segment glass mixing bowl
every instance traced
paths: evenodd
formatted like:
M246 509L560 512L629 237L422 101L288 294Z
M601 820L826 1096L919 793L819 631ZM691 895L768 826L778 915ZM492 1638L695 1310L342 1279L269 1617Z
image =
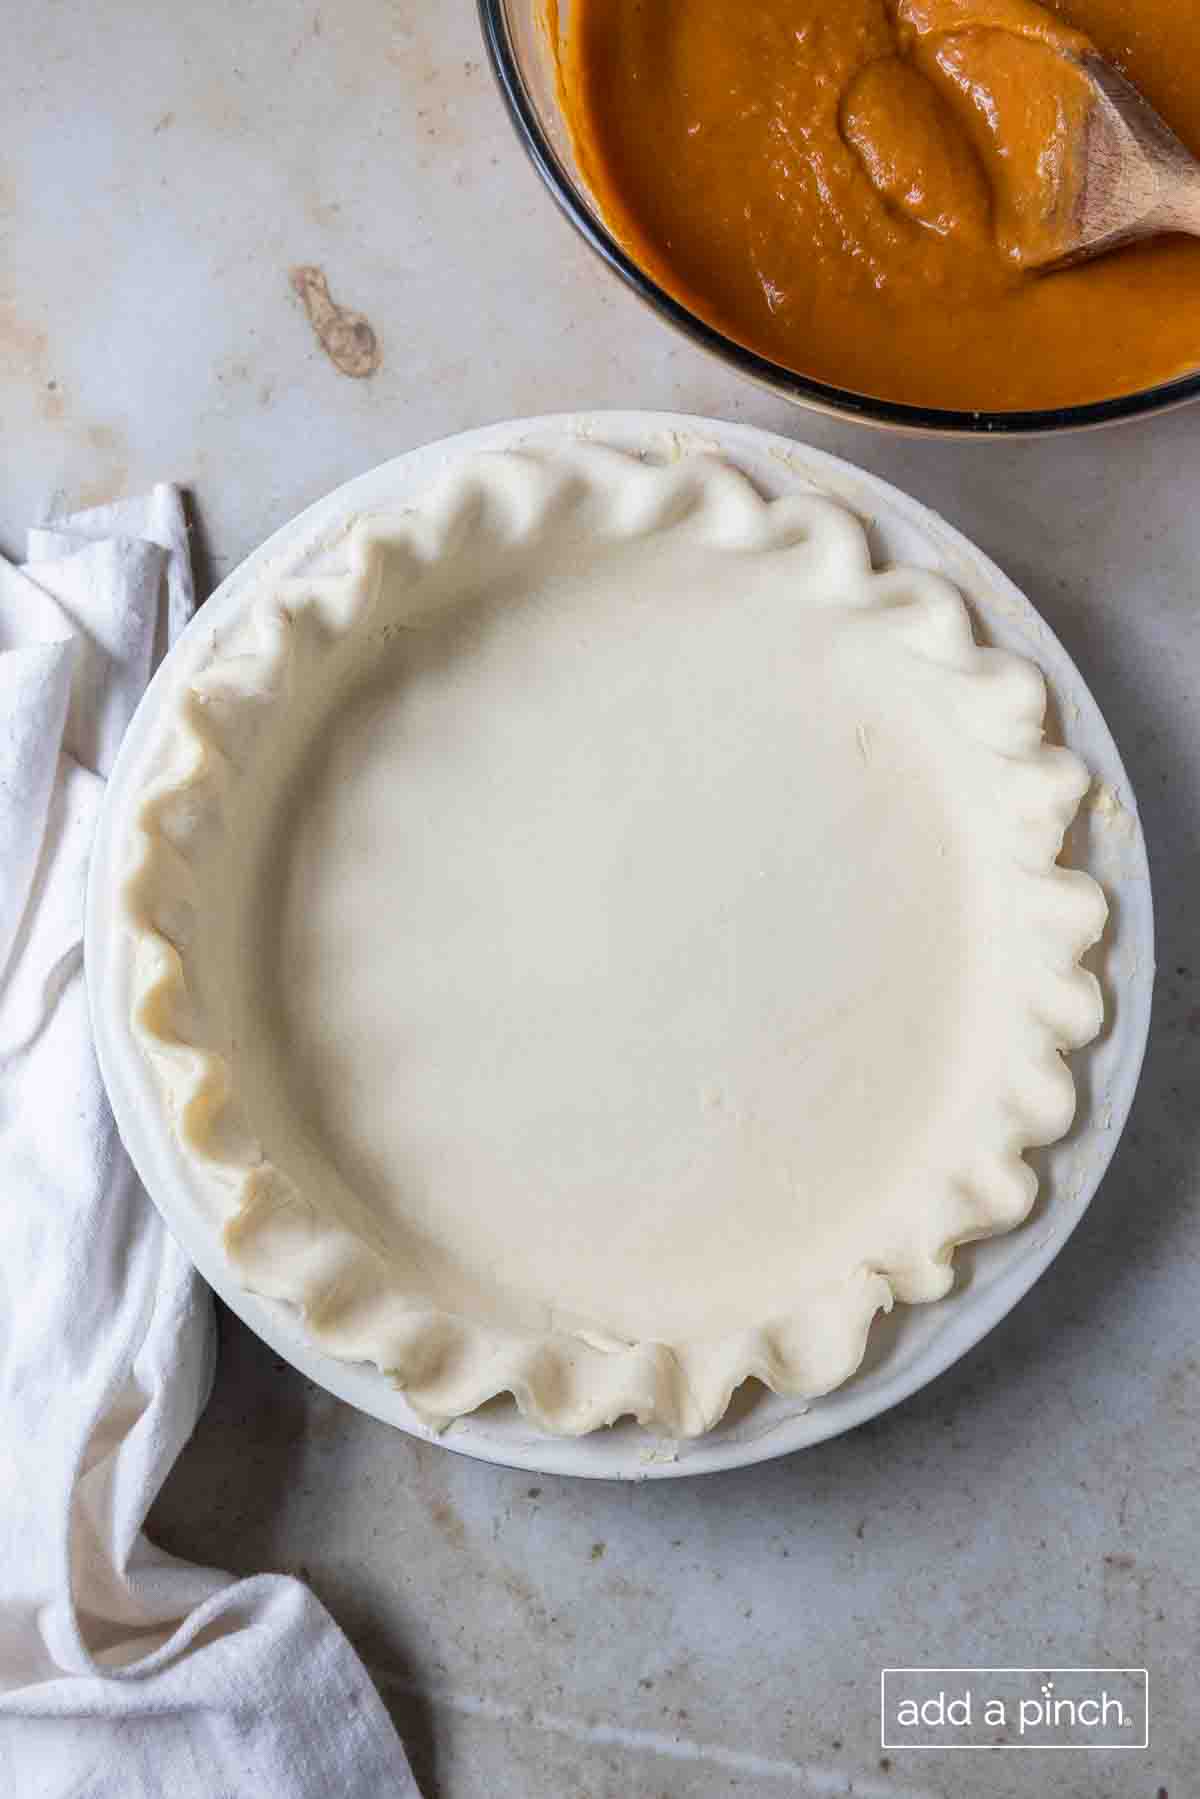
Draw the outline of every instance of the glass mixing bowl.
M923 408L859 393L814 380L778 364L737 343L686 307L646 274L608 230L579 170L558 96L547 28L547 0L478 0L485 43L503 97L518 136L554 199L592 249L654 312L693 341L776 394L810 408L896 430L940 434L1011 435L1042 433L1111 423L1175 407L1200 395L1200 374L1190 374L1173 381L1103 401L1057 409L990 412ZM569 19L570 0L558 0L560 31Z

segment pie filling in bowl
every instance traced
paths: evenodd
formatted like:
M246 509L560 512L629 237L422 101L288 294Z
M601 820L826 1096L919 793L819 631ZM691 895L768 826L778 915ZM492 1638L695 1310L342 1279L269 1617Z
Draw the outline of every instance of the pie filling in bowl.
M1037 1180L1021 1153L1066 1133L1076 1098L1063 1052L1097 1035L1101 990L1078 960L1103 931L1106 903L1094 880L1055 861L1089 779L1077 757L1043 742L1044 680L1030 661L976 644L958 591L922 569L873 570L863 527L846 508L809 494L764 501L742 475L706 456L662 469L593 445L558 452L487 455L450 473L416 509L362 517L346 537L343 573L265 584L173 698L170 744L140 809L125 911L135 939L134 1027L243 1285L299 1306L322 1349L387 1371L425 1420L439 1425L506 1391L542 1429L578 1435L628 1414L673 1436L709 1430L750 1375L789 1395L828 1392L856 1369L875 1313L946 1293L955 1244L1014 1227L1032 1206Z
M1200 358L1200 242L1169 235L1081 266L1043 272L1069 250L1089 179L1103 183L1107 170L1087 171L1094 92L1085 66L1098 45L1194 148L1200 140L1200 81L1193 52L1195 16L1174 0L763 0L752 6L726 0L575 0L548 16L546 34L575 160L605 223L650 279L726 337L779 367L868 396L923 409L1016 412L1083 407L1194 375Z

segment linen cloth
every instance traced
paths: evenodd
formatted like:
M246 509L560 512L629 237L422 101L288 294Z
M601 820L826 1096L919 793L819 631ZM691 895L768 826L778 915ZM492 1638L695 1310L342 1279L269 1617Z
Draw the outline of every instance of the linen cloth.
M141 1532L146 1513L207 1400L215 1354L211 1298L141 1188L115 1131L92 1048L81 955L87 863L104 782L158 652L181 631L193 608L185 515L177 491L161 485L147 497L81 513L30 533L22 569L0 559L0 1794L25 1799L416 1799L404 1750L364 1669L329 1615L301 1582L270 1574L239 1581L159 1552Z

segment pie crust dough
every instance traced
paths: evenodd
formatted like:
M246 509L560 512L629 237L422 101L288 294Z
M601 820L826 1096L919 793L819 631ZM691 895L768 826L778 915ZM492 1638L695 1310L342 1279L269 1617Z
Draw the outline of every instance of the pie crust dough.
M665 468L583 443L558 452L489 455L453 469L418 507L359 518L323 575L265 582L167 705L171 730L139 813L124 912L134 936L134 1027L241 1283L299 1307L322 1349L381 1367L435 1426L507 1391L543 1430L580 1435L626 1414L675 1437L709 1430L749 1375L781 1393L817 1396L855 1371L876 1312L946 1294L956 1244L1013 1228L1029 1213L1038 1183L1022 1152L1067 1132L1076 1097L1063 1052L1092 1040L1103 1021L1099 985L1078 960L1102 933L1107 905L1092 878L1055 862L1090 777L1073 753L1044 743L1045 682L1030 661L976 644L958 591L923 569L872 569L864 527L844 506L807 493L766 501L728 465L700 455Z

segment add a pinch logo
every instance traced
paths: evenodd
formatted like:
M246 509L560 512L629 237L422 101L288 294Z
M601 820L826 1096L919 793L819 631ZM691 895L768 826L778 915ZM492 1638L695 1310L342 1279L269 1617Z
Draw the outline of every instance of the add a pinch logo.
M881 1741L884 1748L1148 1748L1148 1673L1145 1669L885 1668L881 1678Z

